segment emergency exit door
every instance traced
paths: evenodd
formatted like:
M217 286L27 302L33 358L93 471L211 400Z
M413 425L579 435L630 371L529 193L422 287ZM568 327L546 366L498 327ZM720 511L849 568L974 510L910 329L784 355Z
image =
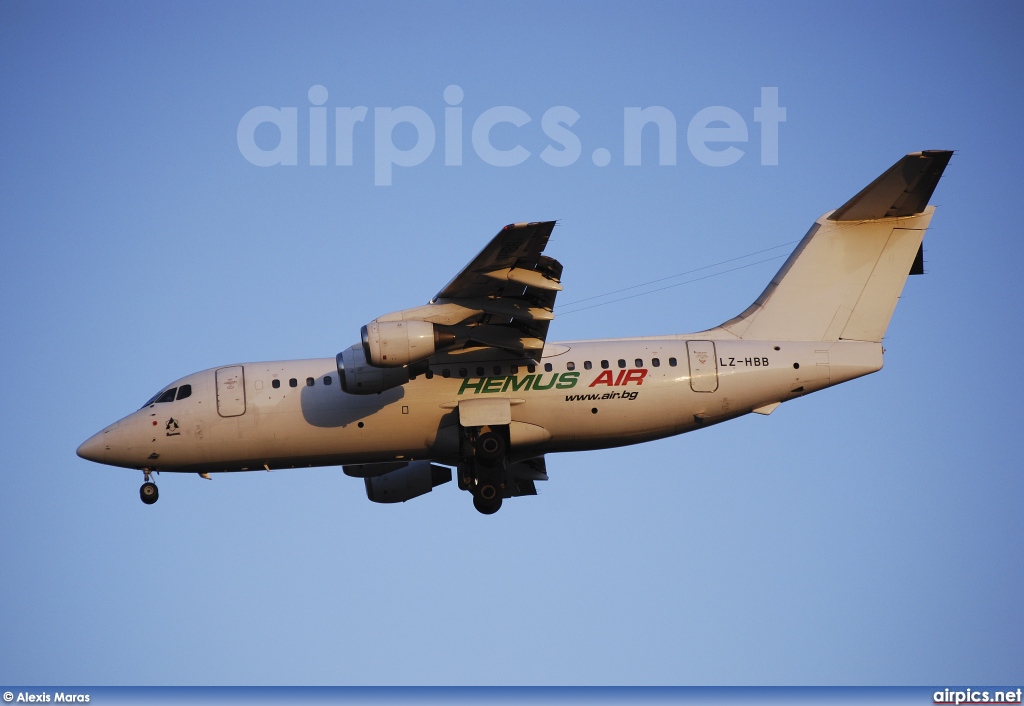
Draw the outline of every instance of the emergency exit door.
M717 365L715 346L712 341L691 341L687 342L690 373L690 382L692 390L696 392L715 392L718 386Z
M231 417L243 415L245 411L245 402L244 375L243 366L231 366L216 370L216 392L218 413L223 417Z

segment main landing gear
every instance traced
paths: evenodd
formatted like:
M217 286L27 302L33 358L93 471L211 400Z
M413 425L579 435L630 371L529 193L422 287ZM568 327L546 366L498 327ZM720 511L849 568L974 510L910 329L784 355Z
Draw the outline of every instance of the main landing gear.
M474 506L481 514L490 515L495 513L500 509L504 497L511 497L515 491L514 482L510 477L508 471L508 426L470 428L465 430L463 441L463 461L458 465L459 487L472 493Z
M149 505L156 503L159 497L158 487L151 480L151 472L144 469L144 475L145 481L140 488L140 497L143 503Z
M481 514L490 515L496 513L502 506L503 499L537 494L535 482L548 480L543 455L513 461L510 457L510 430L508 425L463 427L461 441L461 457L458 467L458 480L460 489L470 492L473 497L473 505Z
M473 499L474 507L481 513L487 515L494 514L501 508L502 500L500 497L489 501L484 499L478 494L474 494Z

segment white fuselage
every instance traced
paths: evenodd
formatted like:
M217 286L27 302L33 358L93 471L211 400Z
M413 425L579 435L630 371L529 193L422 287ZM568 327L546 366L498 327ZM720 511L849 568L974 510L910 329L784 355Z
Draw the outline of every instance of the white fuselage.
M876 371L882 367L882 344L866 342L822 342L750 341L721 338L718 330L698 335L549 343L539 364L516 359L471 360L470 355L431 358L430 373L378 394L356 395L342 391L334 358L254 363L205 370L180 379L168 388L191 385L191 395L175 401L153 402L93 436L78 450L81 455L102 463L140 469L199 473L431 459L449 465L458 462L459 403L480 399L508 400L511 411L510 437L511 457L521 459L548 453L620 446L679 434L755 411L767 414L781 402ZM237 373L231 391L223 387L228 373Z
M347 475L363 478L369 500L384 503L405 502L457 477L459 489L471 492L476 510L493 515L505 499L537 494L535 482L547 480L545 454L620 446L679 434L751 413L770 414L780 403L881 369L882 341L909 274L924 273L923 238L936 208L927 203L953 153L945 149L907 154L838 209L818 218L761 294L746 310L715 328L693 334L552 343L547 338L561 284L562 264L544 253L555 221L513 223L504 227L428 304L381 315L361 328L359 341L333 358L229 365L189 375L157 394L143 408L90 438L77 450L80 456L97 462L143 470L140 500L151 505L159 498L152 471L207 473L342 464Z

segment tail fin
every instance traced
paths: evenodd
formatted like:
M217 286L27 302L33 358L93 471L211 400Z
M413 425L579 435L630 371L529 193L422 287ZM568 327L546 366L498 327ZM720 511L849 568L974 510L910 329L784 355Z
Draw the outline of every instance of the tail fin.
M819 218L760 296L746 311L719 327L742 339L822 341L852 340L881 342L908 275L919 268L922 241L935 209L927 204L953 152L935 150L908 154L840 208Z

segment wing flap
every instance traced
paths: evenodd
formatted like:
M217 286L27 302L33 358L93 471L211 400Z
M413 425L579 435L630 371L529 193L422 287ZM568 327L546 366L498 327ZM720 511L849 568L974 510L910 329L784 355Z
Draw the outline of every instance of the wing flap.
M456 299L493 296L497 293L504 293L499 288L503 286L502 280L497 280L489 273L515 270L542 271L538 267L542 261L542 254L556 222L548 222L521 223L507 225L482 249L480 253L439 292L435 299ZM512 287L520 287L529 284L510 280Z
M446 332L454 334L456 345L445 347L445 352L453 352L462 348L482 345L536 360L541 357L550 322L554 319L555 296L562 288L560 281L562 266L558 261L543 255L555 221L511 224L505 227L426 305L381 316L375 321L425 321L447 327Z

